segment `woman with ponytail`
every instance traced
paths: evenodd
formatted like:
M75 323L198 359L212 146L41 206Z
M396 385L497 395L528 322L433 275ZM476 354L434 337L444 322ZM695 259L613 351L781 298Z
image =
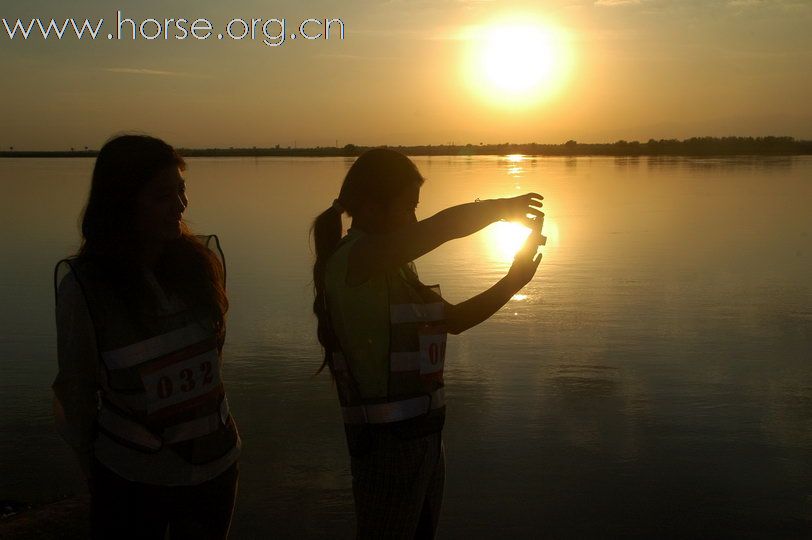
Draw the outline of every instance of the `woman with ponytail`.
M373 149L360 156L349 169L336 200L315 219L312 228L316 257L313 272L315 295L313 310L318 320L318 338L324 350L323 367L328 365L336 383L351 459L358 538L433 538L437 526L444 482L444 456L441 433L445 417L443 371L447 333L458 334L489 318L533 277L540 261L541 196L533 193L512 198L487 200L450 207L421 222L414 217L423 180L415 165L404 155L389 149ZM419 280L412 261L448 241L473 234L493 222L505 219L525 222L533 230L504 278L482 293L454 306L443 299L437 286L427 286ZM341 216L345 211L352 219L352 225L343 239Z
M182 219L188 204L183 173L186 164L170 145L154 137L127 134L108 141L98 153L82 222L82 244L77 256L59 262L55 270L58 374L53 385L57 429L75 451L91 492L91 529L93 538L197 538L226 538L236 497L240 439L226 399L221 374L226 315L225 268L216 236L195 237Z

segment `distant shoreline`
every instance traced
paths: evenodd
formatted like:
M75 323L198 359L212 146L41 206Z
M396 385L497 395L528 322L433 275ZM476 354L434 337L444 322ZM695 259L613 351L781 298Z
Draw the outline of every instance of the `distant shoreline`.
M696 137L682 140L670 139L650 140L646 142L620 140L613 143L581 143L571 140L561 144L544 144L536 143L514 144L508 143L490 144L395 146L385 146L412 156L494 156L517 154L532 156L561 156L565 157L588 156L680 156L691 157L734 156L787 156L812 154L812 140L797 140L792 137L767 136L763 137ZM342 147L295 148L278 146L267 148L254 147L246 148L178 148L180 154L186 157L355 157L374 146L360 146L349 144ZM98 151L93 149L40 151L16 150L11 148L0 152L0 157L13 158L49 158L96 157Z

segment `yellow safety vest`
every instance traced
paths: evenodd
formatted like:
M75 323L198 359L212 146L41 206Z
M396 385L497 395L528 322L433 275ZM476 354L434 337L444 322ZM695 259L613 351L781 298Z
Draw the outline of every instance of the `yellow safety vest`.
M345 280L349 253L352 245L363 233L351 230L328 261L325 275L328 309L332 325L340 345L340 350L332 351L329 364L336 381L345 424L389 424L422 417L444 417L445 411L443 376L446 342L444 304L438 286L426 286L420 282L411 264L390 270L356 287L347 286Z

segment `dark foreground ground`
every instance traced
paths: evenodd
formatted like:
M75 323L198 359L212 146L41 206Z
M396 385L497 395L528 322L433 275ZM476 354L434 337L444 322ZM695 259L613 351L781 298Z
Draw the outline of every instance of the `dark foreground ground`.
M26 540L30 539L45 540L56 539L65 540L86 539L90 537L88 514L88 500L86 496L68 498L33 508L24 507L14 508L15 505L0 502L0 510L4 510L0 517L0 540ZM576 520L565 530L539 530L535 538L704 538L712 539L729 538L743 539L812 538L812 523L806 520L768 524L757 527L747 523L730 523L726 526L712 528L694 527L688 523L674 524L653 537L647 530L628 530L621 532L608 529L599 534L581 531ZM462 538L451 531L439 530L439 536L443 538ZM509 534L503 538L510 538Z
M33 508L14 509L9 505L0 519L0 538L5 539L34 540L63 539L68 540L89 538L88 506L89 500L85 497L72 497L56 502Z

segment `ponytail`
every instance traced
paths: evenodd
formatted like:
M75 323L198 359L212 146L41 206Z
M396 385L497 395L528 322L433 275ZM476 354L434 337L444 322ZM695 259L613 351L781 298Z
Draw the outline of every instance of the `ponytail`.
M341 239L342 227L341 217L342 211L339 205L335 204L317 216L311 226L310 233L314 243L316 258L313 269L313 278L314 296L313 311L317 318L317 333L318 339L324 349L324 359L316 374L320 373L328 363L330 356L337 347L337 339L331 325L327 308L325 274L327 261L336 249Z

